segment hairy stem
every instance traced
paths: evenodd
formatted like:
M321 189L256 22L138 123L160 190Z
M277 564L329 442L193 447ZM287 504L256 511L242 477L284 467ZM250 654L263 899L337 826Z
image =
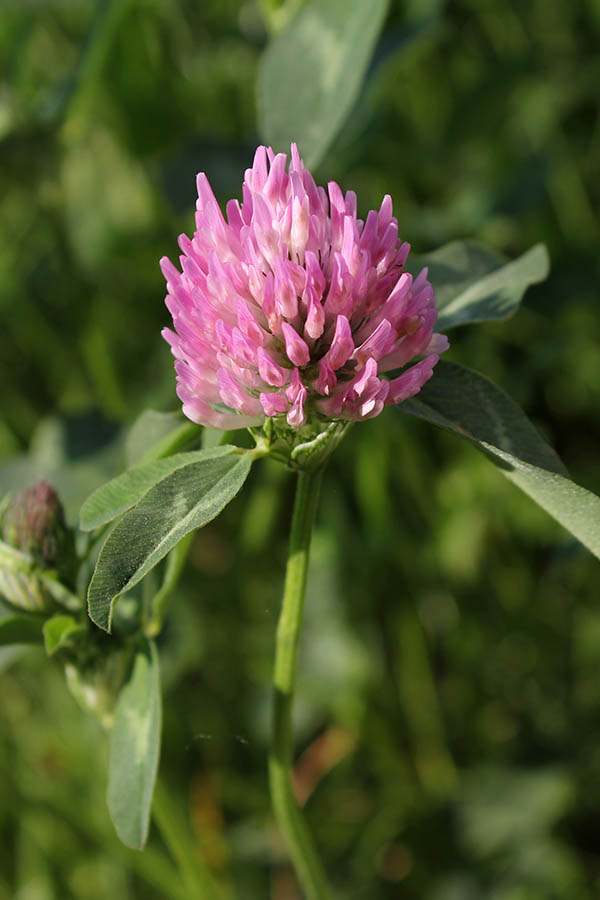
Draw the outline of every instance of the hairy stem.
M298 476L282 605L277 631L273 686L273 714L269 772L271 794L274 811L288 846L298 877L309 900L327 900L332 897L325 874L300 810L294 798L291 781L291 770L293 762L292 709L295 680L298 642L303 609L312 527L317 504L322 473L322 469L314 472L299 472Z

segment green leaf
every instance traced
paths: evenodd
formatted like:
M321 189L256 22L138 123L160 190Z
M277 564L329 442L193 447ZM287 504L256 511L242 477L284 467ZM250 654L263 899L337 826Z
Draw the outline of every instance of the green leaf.
M399 405L399 409L452 431L471 442L497 465L503 473L568 530L595 555L600 557L600 498L571 481L562 462L555 452L541 437L522 411L512 399L481 374L452 363L440 361L431 380L424 386L418 396Z
M41 620L30 616L22 615L10 615L0 620L0 646L5 646L13 644L43 644L42 625Z
M191 531L178 542L167 555L162 584L160 588L155 594L152 600L152 616L145 633L153 637L160 632L166 611L170 602L173 597L191 545L195 535L195 531Z
M88 605L90 617L100 627L110 631L113 603L117 597L134 586L189 532L206 524L219 514L238 492L248 475L253 460L249 453L205 458L193 461L169 474L148 491L136 506L128 512L113 526L100 553L88 592Z
M435 290L439 314L435 330L441 332L456 326L470 323L504 319L514 314L529 286L544 280L549 273L549 261L546 247L541 244L536 245L517 259L509 262L502 256L475 243L458 241L450 243L427 255L409 257L407 268L415 275L426 265L429 270L429 279Z
M312 0L301 7L298 13L269 46L264 55L258 79L258 105L260 129L266 141L277 150L289 151L290 143L296 141L307 166L312 167L320 161L341 127L357 96L388 9L388 0L356 0L350 4L345 0Z
M107 802L110 815L118 835L123 843L134 849L143 849L148 835L151 807L160 751L161 711L160 679L158 657L154 644L150 644L147 650L136 653L130 679L121 692L117 701L109 745Z
M47 654L51 656L61 649L72 646L74 637L85 632L85 626L80 623L71 616L65 615L56 615L45 621L43 627L43 634L44 642Z
M83 504L80 513L80 527L84 530L92 530L105 524L136 504L144 494L158 482L174 471L195 462L227 456L235 452L238 448L227 445L225 446L178 454L164 458L143 463L128 470L97 489Z
M133 466L170 455L180 450L192 439L201 433L201 427L183 418L181 412L160 412L153 410L146 410L140 414L128 433L125 447L128 466Z

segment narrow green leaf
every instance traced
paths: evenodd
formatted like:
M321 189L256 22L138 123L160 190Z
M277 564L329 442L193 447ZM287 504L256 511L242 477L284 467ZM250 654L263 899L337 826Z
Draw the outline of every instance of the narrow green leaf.
M183 449L185 445L202 431L201 427L184 418L180 412L160 412L153 410L144 410L136 420L128 433L125 446L127 461L129 467L170 455Z
M81 634L85 631L85 627L70 615L57 615L45 620L43 627L43 634L44 642L47 654L51 656L61 649L71 646L74 637Z
M264 55L258 79L258 105L260 128L265 140L277 150L289 151L290 143L296 140L307 166L314 166L320 161L341 127L357 96L388 9L388 0L356 0L350 4L345 0L312 0L302 6L298 13L270 44Z
M117 701L109 745L107 802L110 815L118 835L123 843L135 849L143 849L148 835L151 807L160 751L161 709L160 680L158 655L152 642L145 652L140 651L135 655L131 677L121 692Z
M452 363L440 361L436 367L434 376L422 389L419 396L399 405L398 409L453 431L471 442L497 465L503 473L568 530L595 555L600 557L600 497L572 482L563 464L555 452L541 437L523 412L511 398L481 374Z
M135 507L128 512L113 526L100 553L88 592L88 605L90 617L100 627L110 631L113 603L117 597L134 586L189 532L206 524L213 519L238 492L248 475L252 461L250 454L207 457L186 465L169 474L150 489Z
M42 621L31 616L21 615L10 615L0 620L0 646L5 646L13 644L43 644Z
M429 270L429 279L435 290L439 313L435 331L442 332L453 327L470 323L504 319L514 314L529 286L544 280L549 273L549 261L546 247L541 244L536 245L517 259L509 262L504 257L473 242L451 242L428 255L409 257L407 266L414 275L426 265Z
M97 489L84 503L80 512L80 527L84 530L92 530L112 520L131 507L151 488L170 473L193 462L228 456L238 449L230 445L179 454L143 463L128 470Z
M230 891L221 890L221 886L214 880L210 869L198 851L197 838L191 830L186 812L185 805L178 802L178 798L165 785L162 779L158 779L155 790L152 812L153 818L187 888L187 899L196 898L203 900L228 900L231 896Z

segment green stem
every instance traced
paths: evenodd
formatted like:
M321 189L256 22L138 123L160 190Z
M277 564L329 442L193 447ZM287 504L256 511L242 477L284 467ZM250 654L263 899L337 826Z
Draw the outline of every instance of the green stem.
M181 815L164 785L159 781L156 785L153 801L152 812L155 823L159 830L165 843L178 867L190 896L204 900L224 900L225 895L215 882L208 868L197 852L190 838L189 833L182 820Z
M269 772L271 794L274 810L287 844L299 879L309 900L327 900L332 896L325 874L300 810L294 798L291 781L291 770L293 761L292 708L295 679L298 641L304 600L312 527L317 504L322 473L321 469L313 472L299 472L297 484L282 605L277 631L273 686L273 714Z
M151 615L144 629L147 637L154 637L159 634L162 628L167 611L173 598L191 545L197 531L192 531L182 538L179 543L168 553L162 585L152 600Z

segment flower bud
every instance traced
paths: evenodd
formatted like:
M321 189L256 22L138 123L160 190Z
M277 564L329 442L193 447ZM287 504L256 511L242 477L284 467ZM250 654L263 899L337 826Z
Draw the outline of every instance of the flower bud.
M57 568L68 532L65 523L63 507L56 491L47 481L41 480L22 491L10 502L3 517L2 530L3 540L10 545L31 555L35 562L43 568Z
M47 573L72 588L75 563L74 539L72 531L66 525L63 507L56 491L47 481L42 480L19 492L6 506L2 517L1 534L4 544L0 558L0 593L14 606L31 611L51 609L58 592L49 589Z

